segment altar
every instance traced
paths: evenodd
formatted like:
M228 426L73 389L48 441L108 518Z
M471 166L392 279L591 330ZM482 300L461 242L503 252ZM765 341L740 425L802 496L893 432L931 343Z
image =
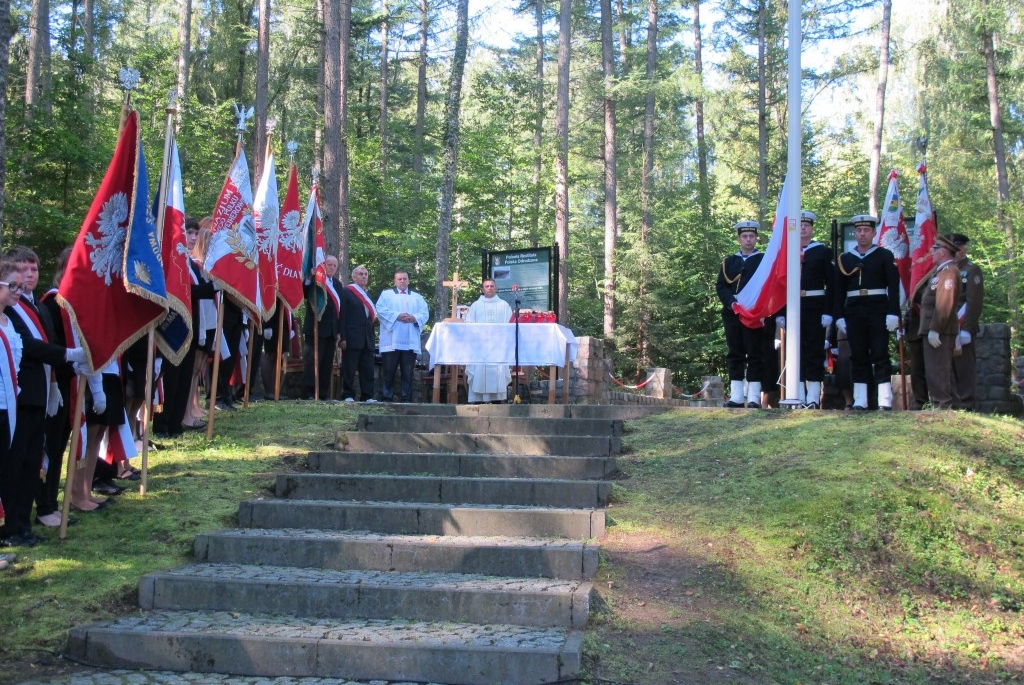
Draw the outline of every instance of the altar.
M429 367L433 369L436 365L497 364L516 365L516 325L512 323L469 323L445 321L435 324L425 345L430 357ZM555 380L556 368L565 368L577 357L577 340L569 329L554 323L522 323L518 325L519 337L519 366L550 366L549 403L555 403ZM433 400L436 404L440 399L440 373L434 372ZM569 384L564 375L563 402L568 404Z

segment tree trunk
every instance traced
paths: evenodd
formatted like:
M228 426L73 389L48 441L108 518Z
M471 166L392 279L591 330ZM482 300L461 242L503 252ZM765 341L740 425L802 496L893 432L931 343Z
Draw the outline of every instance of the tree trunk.
M993 35L991 31L987 30L982 33L983 50L985 58L987 90L993 138L993 144L997 183L997 223L1005 237L1007 263L1011 266L1007 271L1007 293L1011 327L1015 337L1019 333L1021 321L1018 297L1018 276L1016 270L1016 238L1012 223L1005 209L1010 201L1010 192L1001 119Z
M337 225L340 214L339 185L342 141L341 116L341 85L343 78L341 67L341 17L343 0L323 0L324 18L323 30L324 70L323 106L324 112L324 130L323 167L320 187L322 200L323 226L328 227ZM339 233L325 229L325 248L328 254L337 255L339 247ZM347 263L342 264L339 259L339 267L347 268Z
M339 114L340 145L338 164L338 239L339 275L346 283L349 279L349 242L351 227L351 221L349 211L349 167L347 142L348 104L348 78L349 46L351 38L351 3L346 0L341 0L340 40L337 49L340 53Z
M654 162L654 151L655 87L657 56L658 8L657 0L649 0L648 13L646 74L647 93L645 100L645 108L643 142L643 162L640 193L641 198L640 271L639 295L642 311L638 333L639 349L639 361L642 368L650 367L650 314L645 302L650 277L648 256L650 249L649 240L653 225L650 201Z
M758 33L758 91L757 95L758 107L758 222L763 225L768 201L767 165L768 143L767 119L768 115L767 109L766 40L766 5L765 0L759 0L758 7L757 29Z
M28 27L28 52L26 68L26 81L24 97L26 108L26 118L31 118L35 107L49 111L49 89L50 43L49 0L33 0Z
M418 175L422 174L423 168L423 155L425 128L425 116L427 96L427 67L428 23L428 0L420 0L420 20L419 43L417 66L417 100L414 133L414 151L412 165L414 173Z
M270 17L271 0L259 0L259 20L257 38L257 55L255 97L255 152L254 156L255 180L260 179L265 161L265 154L267 139L268 93L269 85Z
M380 136L380 171L382 183L386 183L387 174L388 140L388 67L389 33L388 15L389 9L387 0L383 0L383 18L381 29L380 100L379 130Z
M892 0L883 0L883 11L881 27L881 39L874 126L874 133L870 157L868 202L870 215L878 216L878 204L877 199L880 176L880 161L884 123L885 101L890 53L890 32Z
M702 48L702 40L700 20L700 0L693 0L693 15L695 50L695 71L698 82L698 92L695 103L695 122L697 143L699 196L702 223L706 226L710 220L710 189L708 184L707 143L705 138L704 119Z
M180 128L183 106L187 99L188 87L191 40L191 28L192 6L191 0L181 0L181 7L179 17L179 29L178 33L179 43L179 50L177 70L177 92L181 100L176 117L176 129Z
M601 27L602 61L604 81L604 271L603 333L607 341L614 341L616 327L615 306L615 267L617 196L616 118L613 94L614 80L614 50L611 0L601 0Z
M318 63L325 67L317 70L316 99L315 109L318 123L324 121L326 56L325 43L325 25L326 19L325 0L316 0L317 24L318 28L317 35L318 40L317 49ZM318 125L314 130L313 154L314 164L323 170L323 152L324 146L323 127Z
M447 300L443 281L448 279L450 237L452 229L455 178L457 169L459 138L459 120L462 83L467 53L468 33L468 0L458 0L456 39L445 109L442 139L444 164L442 180L435 272L435 302L439 308Z
M569 98L570 47L571 43L571 0L560 0L559 31L559 45L557 61L556 132L557 147L555 189L555 241L560 251L560 257L558 263L558 314L560 324L567 326L569 322L568 301L569 223L568 170Z
M237 102L242 103L245 93L245 81L247 62L247 49L248 41L241 36L237 36L237 58L235 92L234 97ZM251 26L253 4L246 8L245 0L236 0L236 6L238 13L239 23L239 27L247 27Z
M5 201L6 155L5 142L5 119L8 83L9 52L12 26L11 28L10 5L9 0L0 0L0 243L3 239L3 212Z
M535 109L533 148L533 174L532 181L533 193L531 211L531 244L538 245L541 238L540 225L541 188L543 169L543 155L542 151L543 137L543 129L545 109L544 104L544 41L543 18L544 0L534 0L534 16L537 42L535 54L535 85L534 89Z
M87 69L91 72L91 65L95 58L94 51L94 44L95 28L94 15L95 13L94 0L84 0L83 11L83 47L86 58Z
M617 10L617 17L619 24L619 28L620 50L623 57L623 64L627 64L626 54L631 45L629 27L629 23L625 15L624 0L616 0Z

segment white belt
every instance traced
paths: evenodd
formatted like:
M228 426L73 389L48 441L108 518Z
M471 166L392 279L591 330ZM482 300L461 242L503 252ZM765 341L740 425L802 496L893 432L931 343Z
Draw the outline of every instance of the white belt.
M870 296L887 295L888 293L887 289L883 288L876 289L869 289L851 290L847 292L848 297Z
M801 297L825 296L826 292L823 288L820 290L801 290L800 293Z

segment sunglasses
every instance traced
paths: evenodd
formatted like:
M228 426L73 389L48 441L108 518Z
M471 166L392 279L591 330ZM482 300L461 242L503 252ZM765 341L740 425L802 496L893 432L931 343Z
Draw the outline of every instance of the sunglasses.
M19 283L15 283L13 284L8 282L0 281L0 285L7 286L12 293L17 293L22 292L24 288L23 284Z

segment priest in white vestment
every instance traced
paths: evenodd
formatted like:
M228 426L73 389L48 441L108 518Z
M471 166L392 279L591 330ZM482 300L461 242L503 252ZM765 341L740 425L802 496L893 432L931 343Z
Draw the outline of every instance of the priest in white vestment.
M468 399L469 403L494 402L503 402L507 400L507 388L511 380L510 366L502 364L472 364L466 366L468 386ZM465 321L471 323L508 323L513 313L508 303L498 297L495 282L489 279L484 281L482 287L483 293L479 299L471 305Z

